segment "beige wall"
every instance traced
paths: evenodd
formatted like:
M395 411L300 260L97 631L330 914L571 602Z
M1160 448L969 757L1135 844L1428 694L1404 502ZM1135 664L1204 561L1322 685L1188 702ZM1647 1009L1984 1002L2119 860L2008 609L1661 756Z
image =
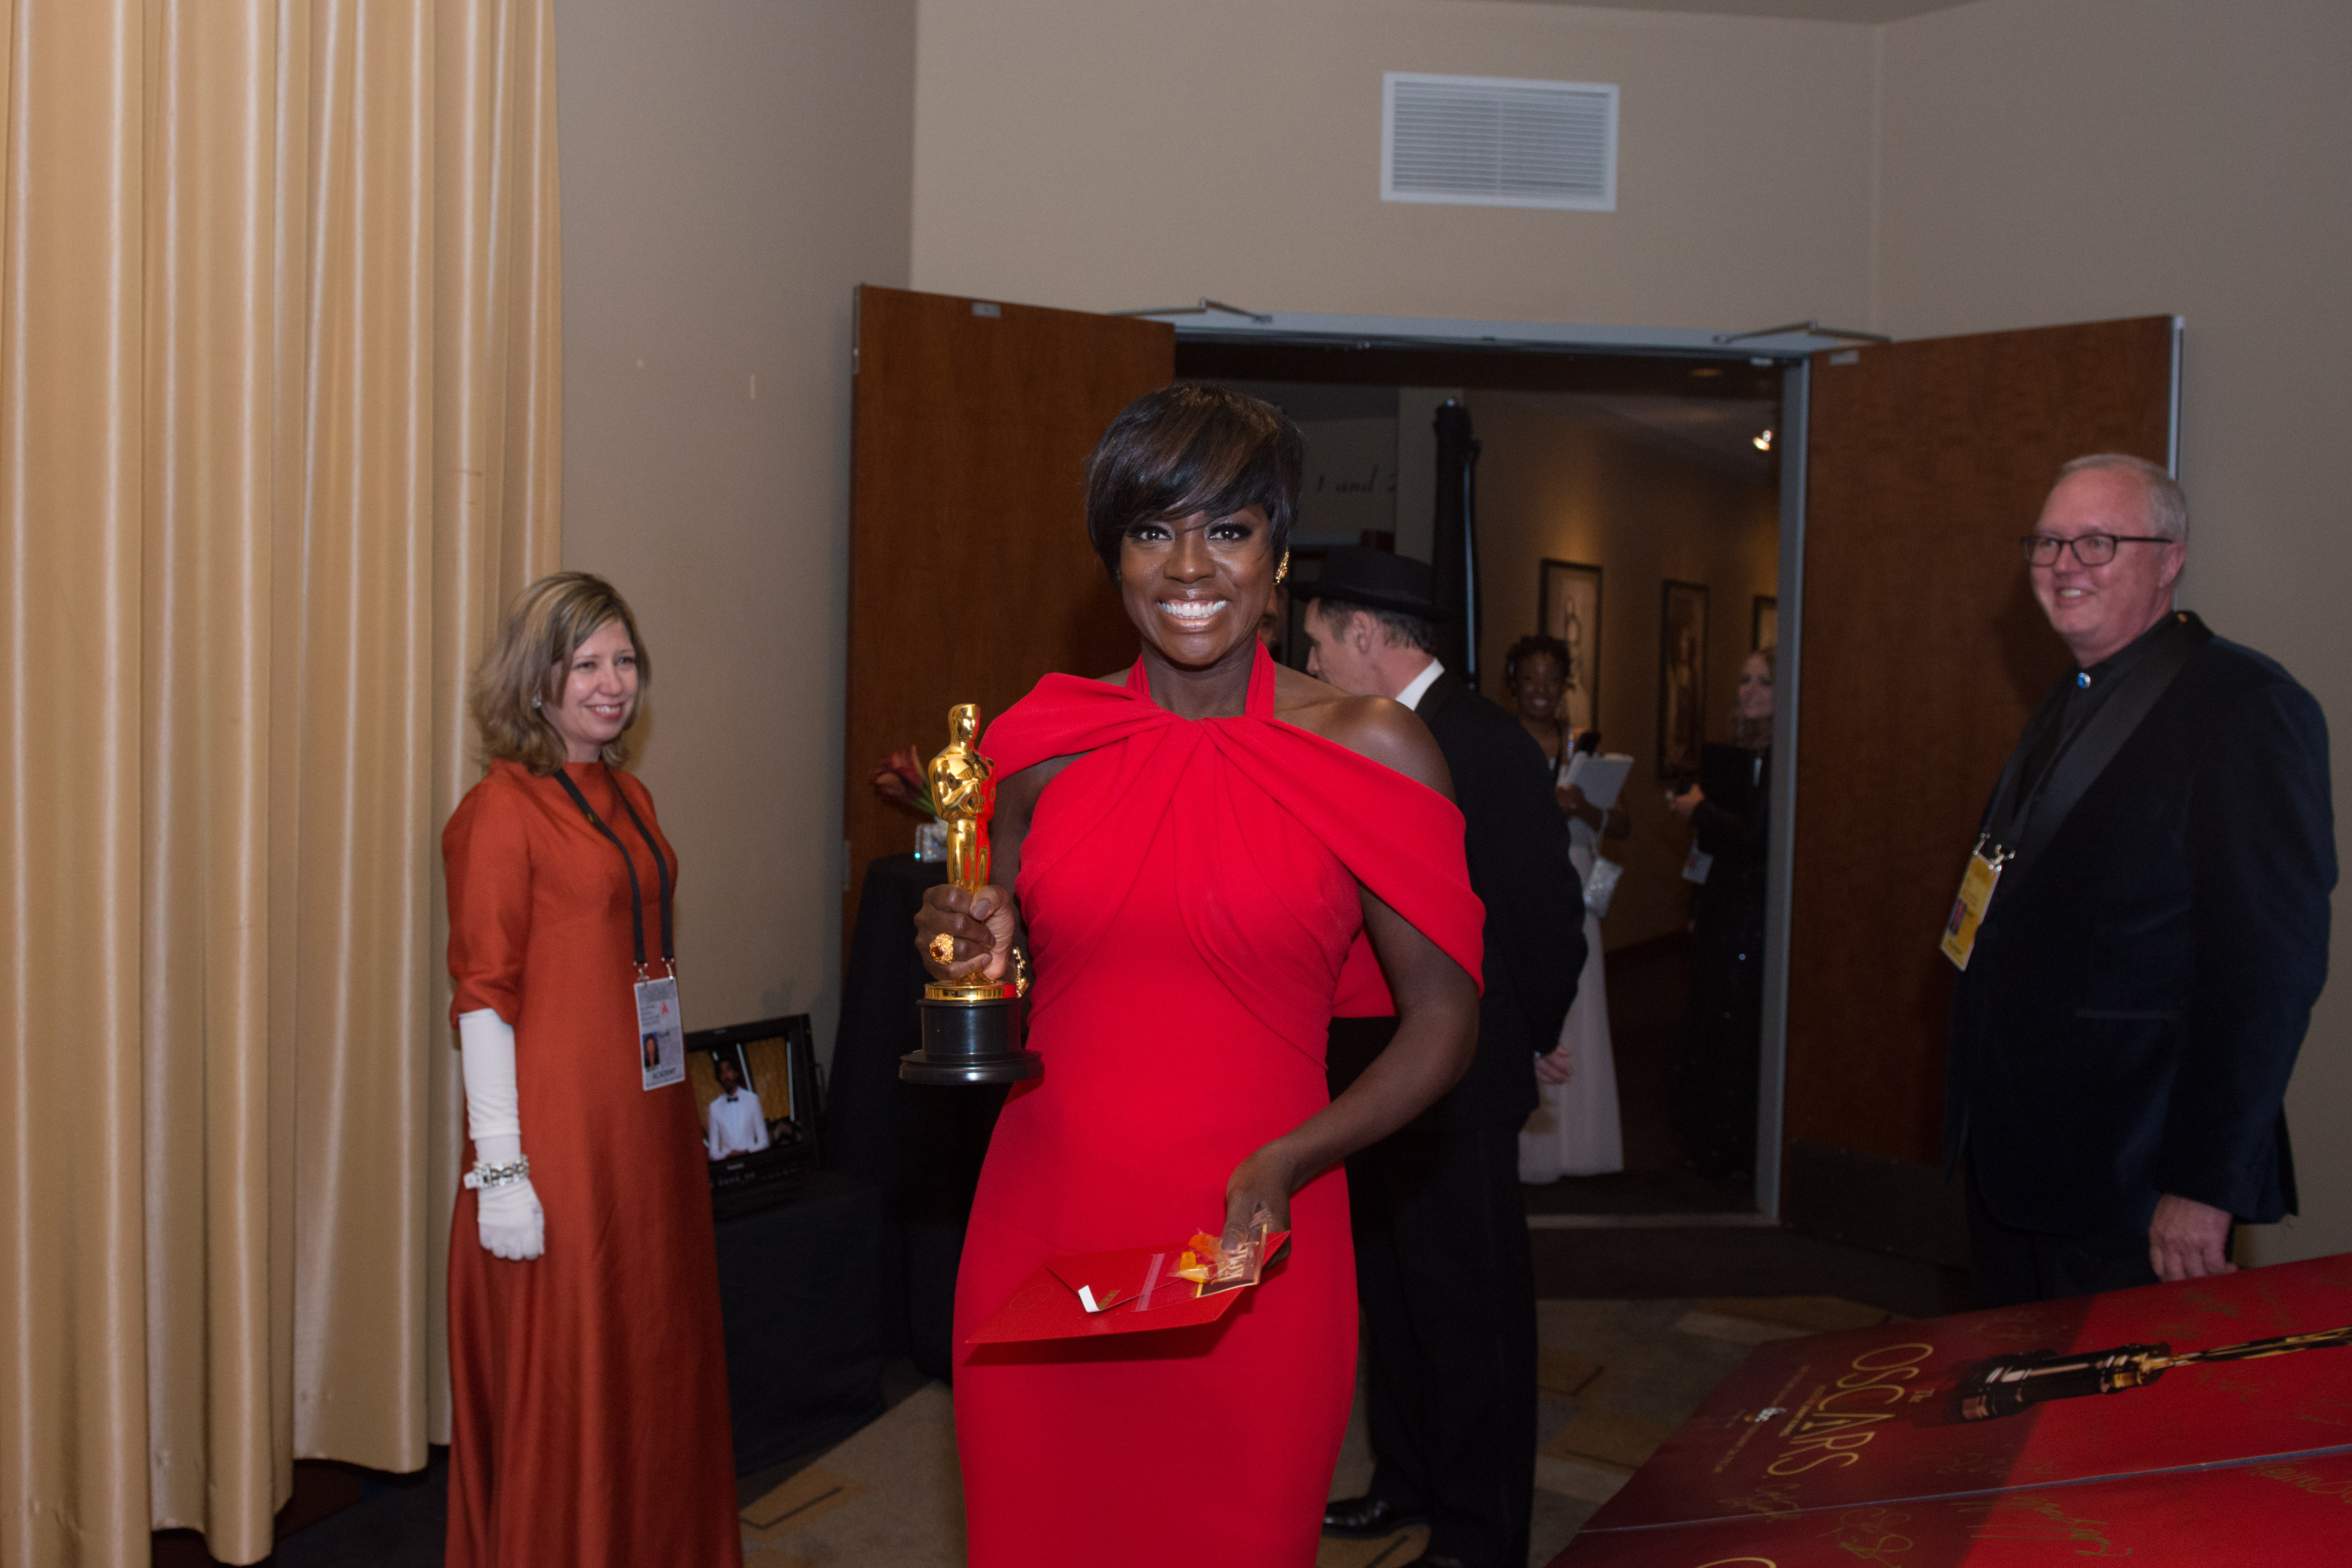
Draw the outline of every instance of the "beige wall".
M686 855L687 1005L698 1025L812 1005L829 1042L835 937L849 287L859 279L1095 310L1181 303L1205 293L1265 309L1683 325L1765 324L1805 315L1913 336L2175 310L2189 317L2184 474L2200 514L2185 602L2283 659L2352 729L2352 667L2334 596L2352 554L2325 459L2352 413L2352 385L2331 369L2352 336L2352 97L2341 89L2352 12L2337 0L1989 0L1881 27L1460 0L701 0L668 5L568 0L561 9L567 304L567 563L611 571L637 601L662 666L643 768ZM1381 204L1377 197L1380 73L1390 68L1615 81L1624 89L1620 211L1584 215ZM2265 1258L2352 1247L2352 1143L2326 1136L2352 1089L2352 991L2324 999L2290 1105L2303 1136L2306 1217L2257 1247ZM1656 609L1610 579L1610 677L1654 650L1616 651Z
M1778 501L1776 486L1742 481L1620 433L1562 396L1471 390L1463 398L1483 448L1478 472L1486 694L1506 704L1502 658L1512 639L1538 625L1538 562L1545 556L1602 566L1599 720L1605 750L1636 756L1622 798L1635 819L1633 837L1605 848L1626 869L1603 928L1604 945L1612 950L1679 931L1687 918L1687 886L1679 876L1690 841L1687 826L1664 808L1654 772L1662 581L1669 578L1709 586L1706 703L1709 741L1729 741L1731 694L1748 647L1752 596L1777 595Z
M2333 595L2352 553L2323 457L2352 412L2352 384L2329 372L2352 338L2352 101L2339 78L2352 49L2352 8L2334 0L1990 0L1879 27L1442 0L924 0L919 22L912 268L915 285L1097 310L1180 303L1204 293L1263 309L1690 325L1819 318L1915 336L2172 310L2189 317L2183 472L2200 516L2184 602L2283 658L2352 730L2352 663ZM1378 196L1379 73L1389 68L1607 80L1623 86L1622 203L1614 215L1382 205ZM2352 989L2324 998L2289 1106L2303 1136L2305 1217L2253 1247L2264 1258L2352 1247L2352 1143L2321 1136L2352 1092Z
M2352 7L2336 0L1984 0L1885 28L1877 322L1905 338L2169 311L2188 318L2181 472L2196 520L2182 598L2218 629L2278 658L2315 694L2334 722L2336 776L2352 770L2352 641L2345 637L2344 584L2352 580L2352 531L2337 452L2352 422ZM2338 1131L2352 1093L2352 938L2339 915L2333 955L2337 982L2322 1000L2289 1098L2305 1214L2255 1242L2263 1261L2352 1249L2352 1142Z
M903 285L908 278L914 0L566 0L558 9L564 240L566 438L564 564L608 574L633 602L656 666L638 763L682 859L678 913L683 1005L691 1028L809 1009L829 1052L838 994L841 749L852 288L861 281Z
M1188 303L1203 294L1257 309L1664 324L1766 326L1805 315L1848 321L1866 311L1871 29L1835 24L1647 14L1475 0L923 0L919 26L913 286L1079 309L1113 310ZM1622 86L1620 204L1612 214L1384 204L1379 198L1381 75L1389 69L1597 80Z

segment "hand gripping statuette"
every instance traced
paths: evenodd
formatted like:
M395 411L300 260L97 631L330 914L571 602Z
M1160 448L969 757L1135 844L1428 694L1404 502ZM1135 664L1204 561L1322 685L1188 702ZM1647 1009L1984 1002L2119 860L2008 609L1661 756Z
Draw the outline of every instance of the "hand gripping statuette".
M1012 973L998 981L979 973L929 984L919 1005L922 1047L901 1058L901 1079L929 1084L1009 1084L1039 1076L1043 1061L1022 1045L1029 976L1026 956L1016 948L1012 954ZM994 767L976 748L980 715L975 704L960 704L950 710L950 743L929 762L928 779L935 809L949 827L948 870L950 881L973 894L988 884L991 868L988 825L994 810ZM944 938L934 938L935 950L946 944Z

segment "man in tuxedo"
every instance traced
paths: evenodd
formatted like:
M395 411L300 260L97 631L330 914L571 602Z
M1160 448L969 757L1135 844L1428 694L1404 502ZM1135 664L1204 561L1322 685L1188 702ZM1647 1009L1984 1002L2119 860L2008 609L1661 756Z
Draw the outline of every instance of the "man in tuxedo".
M715 1070L719 1092L708 1107L706 1144L709 1161L718 1163L738 1153L756 1152L769 1148L771 1140L761 1101L745 1087L741 1068L732 1057L720 1054L716 1060Z
M1960 910L1946 950L1965 960L1952 1006L1945 1140L1947 1174L1965 1159L1978 1305L2001 1305L2228 1271L2231 1222L2270 1223L2296 1208L2283 1097L2326 972L2335 858L2326 722L2315 700L2271 658L2215 637L2172 601L2186 553L2187 500L2163 469L2139 459L2102 454L2067 464L2024 545L2035 597L2076 662L2032 716L1982 820L1980 855L2001 867L1970 947L1957 952Z
M1431 568L1420 562L1371 550L1337 549L1327 559L1302 621L1311 645L1309 672L1353 694L1387 696L1416 710L1444 752L1463 816L1469 880L1486 905L1484 982L1477 1053L1461 1082L1412 1124L1347 1161L1357 1268L1370 1367L1369 1424L1377 1468L1366 1496L1332 1502L1324 1517L1327 1532L1363 1539L1416 1522L1429 1523L1428 1568L1520 1568L1528 1555L1535 1451L1535 1327L1531 1256L1517 1179L1517 1131L1538 1101L1532 1059L1555 1045L1584 960L1581 891L1545 756L1519 722L1445 669L1430 653L1433 611ZM1334 1019L1328 1053L1333 1094L1342 1091L1390 1039L1396 1019Z

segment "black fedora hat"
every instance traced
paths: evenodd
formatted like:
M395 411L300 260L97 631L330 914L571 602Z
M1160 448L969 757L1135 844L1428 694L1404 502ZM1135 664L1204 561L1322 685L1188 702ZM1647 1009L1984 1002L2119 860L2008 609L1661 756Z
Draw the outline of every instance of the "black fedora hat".
M1315 581L1300 584L1297 592L1301 597L1395 612L1432 620L1445 618L1433 599L1433 571L1428 563L1411 557L1361 547L1350 546L1333 549L1328 554Z

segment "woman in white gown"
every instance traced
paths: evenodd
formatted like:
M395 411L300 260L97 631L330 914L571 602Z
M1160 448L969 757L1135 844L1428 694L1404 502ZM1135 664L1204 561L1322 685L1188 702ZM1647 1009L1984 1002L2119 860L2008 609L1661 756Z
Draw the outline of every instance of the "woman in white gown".
M1600 920L1588 910L1583 921L1587 949L1576 997L1554 1049L1535 1059L1540 1099L1519 1136L1519 1178L1523 1184L1542 1184L1564 1176L1606 1173L1622 1170L1622 1144L1606 993ZM1564 781L1580 737L1567 725L1564 700L1570 671L1569 651L1555 638L1538 635L1519 639L1507 654L1506 677L1520 721L1545 751L1562 812L1569 817L1572 858L1581 879L1590 879L1601 837L1622 838L1631 835L1630 815L1621 803L1604 810L1585 800L1580 790Z

